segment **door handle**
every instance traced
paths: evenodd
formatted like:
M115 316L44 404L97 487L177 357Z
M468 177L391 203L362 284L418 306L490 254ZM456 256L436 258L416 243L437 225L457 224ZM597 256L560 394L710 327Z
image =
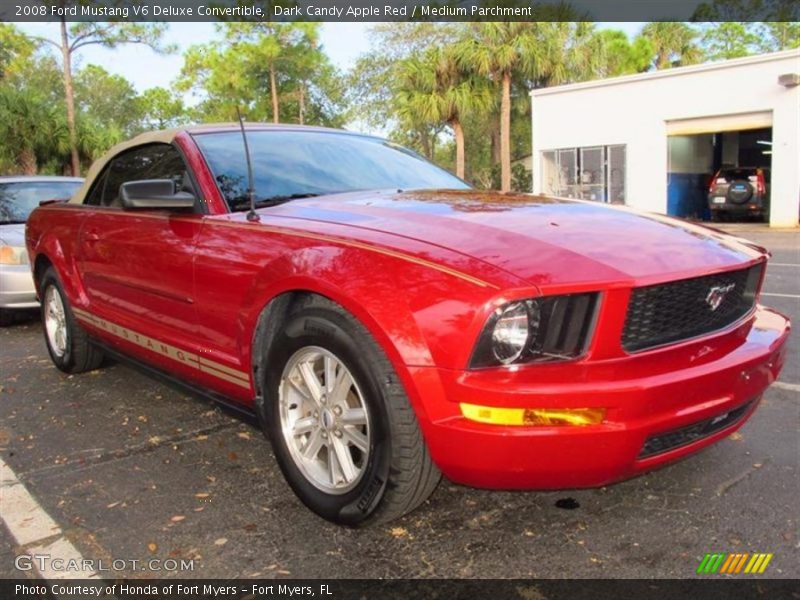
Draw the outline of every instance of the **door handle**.
M88 232L85 237L86 242L96 242L100 240L100 237L98 233L94 232Z

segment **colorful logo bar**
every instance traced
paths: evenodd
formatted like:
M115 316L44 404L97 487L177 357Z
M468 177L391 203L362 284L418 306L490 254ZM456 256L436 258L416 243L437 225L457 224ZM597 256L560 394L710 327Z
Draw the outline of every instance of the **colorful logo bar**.
M706 553L696 571L699 574L737 574L741 573L750 574L757 574L764 573L769 563L773 557L773 553Z

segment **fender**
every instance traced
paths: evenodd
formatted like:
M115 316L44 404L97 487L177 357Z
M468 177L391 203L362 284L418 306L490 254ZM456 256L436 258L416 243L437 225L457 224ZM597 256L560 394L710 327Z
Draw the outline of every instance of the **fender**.
M471 348L475 322L484 323L483 310L495 294L493 290L481 290L469 282L459 280L447 274L389 256L375 255L363 249L316 244L285 253L260 267L243 299L238 345L242 355L249 351L252 332L263 309L272 299L286 292L304 290L324 296L338 303L362 322L384 349L393 363L408 366L447 366L451 368L462 368ZM341 265L369 263L375 278L356 276L346 268L330 269L331 260ZM398 294L390 289L408 289L417 288L417 294ZM453 334L463 339L463 343L453 345Z

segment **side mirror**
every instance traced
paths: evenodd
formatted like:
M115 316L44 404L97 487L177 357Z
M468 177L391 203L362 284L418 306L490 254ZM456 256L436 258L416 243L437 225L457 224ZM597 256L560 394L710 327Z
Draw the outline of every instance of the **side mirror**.
M176 192L174 180L166 179L155 179L125 182L120 187L119 196L125 209L185 209L194 207L196 198L193 194L186 192Z

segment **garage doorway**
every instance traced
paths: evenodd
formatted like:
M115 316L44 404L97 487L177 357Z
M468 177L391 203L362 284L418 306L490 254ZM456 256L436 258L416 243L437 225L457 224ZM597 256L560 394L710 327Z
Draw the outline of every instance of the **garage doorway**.
M768 220L769 190L772 156L772 112L743 114L671 121L667 121L668 149L668 214L685 218L702 220L721 219L738 221L762 219Z

